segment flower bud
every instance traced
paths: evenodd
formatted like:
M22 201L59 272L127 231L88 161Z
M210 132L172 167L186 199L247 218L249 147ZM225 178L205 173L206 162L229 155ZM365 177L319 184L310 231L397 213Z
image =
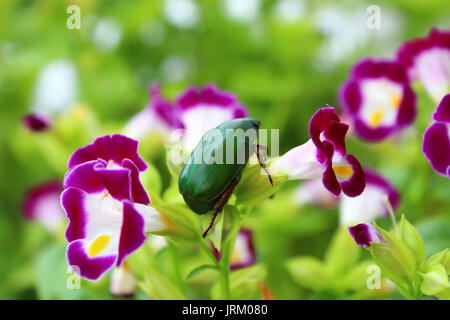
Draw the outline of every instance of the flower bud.
M134 276L127 268L124 263L120 268L114 269L111 276L110 291L111 294L116 297L133 297L135 292L136 280Z
M448 261L449 253L448 249L444 249L444 250L437 253L428 258L423 267L422 270L429 270L432 265L436 263L442 264L445 267L446 262Z
M409 297L414 297L415 291L412 284L416 279L417 264L414 254L407 244L397 238L392 234L375 226L368 224L359 224L348 228L356 243L363 247L370 249L374 260L388 278L397 285L400 291L405 295Z
M351 235L354 239L357 244L364 248L369 248L372 243L379 243L386 242L382 235L374 225L368 224L362 223L364 224L359 224L348 228Z
M421 273L419 274L423 277L423 281L421 285L421 290L423 294L428 295L434 295L439 293L449 288L449 284L447 272L442 264L438 263L434 263L429 269L429 270L426 274Z
M269 177L265 171L261 168L259 164L253 165L248 164L243 171L242 176L237 186L234 191L234 195L236 196L236 205L242 205L253 206L258 204L274 195L284 184L288 179L287 175L271 175L271 177L273 184L270 183Z
M373 243L371 247L371 252L375 261L387 277L398 286L403 293L408 290L408 296L414 296L414 292L412 292L412 284L416 278L417 265L415 256L406 243L396 238L393 234L382 229L378 228L386 242L384 243Z
M408 222L404 215L402 215L401 220L395 231L396 236L406 244L411 250L414 254L416 258L417 263L420 265L425 259L426 255L425 246L423 241L418 231L414 228L412 224Z

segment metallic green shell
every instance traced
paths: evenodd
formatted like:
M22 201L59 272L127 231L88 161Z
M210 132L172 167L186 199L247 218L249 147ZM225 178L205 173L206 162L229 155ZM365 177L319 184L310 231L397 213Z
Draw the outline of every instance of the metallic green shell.
M215 129L208 131L193 151L189 159L182 169L179 179L179 191L183 196L186 203L192 210L198 214L203 214L213 209L220 198L235 178L241 173L248 161L251 141L257 137L260 122L251 118L241 118L224 122ZM243 134L249 129L254 129L253 135L247 135Z

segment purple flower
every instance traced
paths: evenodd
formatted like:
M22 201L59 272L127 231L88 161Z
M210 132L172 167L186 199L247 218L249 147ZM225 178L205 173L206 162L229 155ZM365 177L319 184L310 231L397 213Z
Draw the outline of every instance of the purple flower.
M370 224L363 223L354 226L348 227L349 232L354 239L357 244L364 248L370 247L370 243L375 243L386 242L381 234L376 227Z
M425 156L431 164L432 168L438 173L444 176L450 177L450 94L447 94L441 101L433 115L433 120L435 121L425 132L423 138L423 145L422 149Z
M236 238L231 258L230 269L233 270L250 266L254 264L256 259L254 247L252 238L253 236L251 230L245 229L241 229L238 234Z
M449 92L450 86L450 31L445 30L441 31L437 29L432 29L427 37L413 40L402 45L397 52L397 56L400 62L407 68L408 74L411 80L419 80L432 98L439 102L445 94Z
M416 97L410 85L406 71L401 63L393 61L377 61L370 59L364 59L356 64L352 69L350 77L340 88L340 103L346 113L351 120L357 135L361 138L368 141L379 141L403 129L414 121L416 114Z
M36 113L30 113L22 118L22 124L28 129L35 132L42 132L48 130L52 125L51 119L45 115L44 114Z
M364 173L357 159L353 155L346 153L345 138L348 129L348 125L341 122L339 118L334 111L334 108L328 107L319 109L311 118L309 129L310 140L286 153L271 166L274 171L287 174L290 179L316 179L321 178L324 187L337 197L342 191L347 195L351 197L355 197L361 194L365 187L365 182Z
M235 95L229 92L219 90L215 85L211 84L202 88L190 87L178 97L175 104L182 123L185 129L185 133L183 138L184 148L189 151L194 149L203 136L207 131L216 127L222 123L229 120L246 117L248 116L248 111L237 99Z
M128 255L139 248L145 241L147 232L160 231L166 229L166 223L158 212L153 208L149 206L150 200L139 180L139 171L143 171L148 167L137 153L138 142L122 135L116 135L99 137L93 143L75 151L69 161L69 170L66 175L63 184L65 189L61 196L61 203L69 220L69 224L66 230L66 238L69 243L67 250L67 259L73 270L83 277L89 280L95 280L115 265L119 267Z
M351 198L341 194L340 203L340 221L342 225L347 225L357 223L370 223L380 217L390 215L384 202L384 198L387 197L393 208L396 209L400 201L400 195L392 185L384 178L373 170L366 168L364 168L366 183L366 187L361 195L356 198Z
M142 137L148 134L156 132L161 132L167 134L169 134L173 129L182 128L183 126L179 119L175 109L170 102L162 97L160 91L159 84L155 83L150 86L150 99L145 109L134 116L128 123L125 129L126 134L132 137L137 138Z
M59 201L61 193L63 190L61 183L57 181L48 181L33 187L25 194L22 205L22 211L25 219L32 221L37 221L43 225L48 230L52 232L57 230L62 227L65 221L65 216Z

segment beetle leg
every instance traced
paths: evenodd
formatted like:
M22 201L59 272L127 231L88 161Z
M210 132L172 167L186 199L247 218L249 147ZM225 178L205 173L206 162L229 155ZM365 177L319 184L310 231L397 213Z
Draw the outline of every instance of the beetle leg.
M216 218L218 214L222 211L223 207L226 203L231 195L239 180L237 176L232 182L225 192L224 192L215 209L210 223L208 227L204 232L202 236L204 238L205 238L210 230L213 226Z
M257 158L258 160L260 165L267 174L268 176L268 178L272 186L273 186L273 181L269 171L268 170L263 162L261 161L260 156L259 150L261 145L257 144L257 152L256 150Z

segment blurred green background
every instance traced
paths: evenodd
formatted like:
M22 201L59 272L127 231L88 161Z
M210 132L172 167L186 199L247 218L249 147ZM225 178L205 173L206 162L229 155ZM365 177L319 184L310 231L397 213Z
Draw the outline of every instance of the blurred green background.
M367 8L373 1L241 0L117 0L112 1L2 0L0 6L0 277L0 298L110 298L104 283L82 285L89 290L61 295L57 289L48 289L49 283L58 273L44 261L56 258L64 280L63 247L54 247L55 240L39 226L23 221L20 208L24 192L38 182L63 176L68 155L77 147L92 140L96 135L120 130L130 117L142 109L148 100L148 85L153 81L160 82L164 95L173 99L189 85L215 83L222 89L234 92L247 107L253 117L261 120L265 128L280 128L280 153L306 141L308 121L315 110L328 104L337 107L337 91L352 65L363 56L393 57L398 46L405 41L426 35L432 27L449 29L450 3L446 0L423 0L375 1L381 9L381 29L369 30L366 26ZM424 238L430 254L450 246L450 190L448 180L433 172L421 152L421 138L436 104L416 85L418 96L418 118L402 143L367 144L354 138L349 141L349 149L365 165L371 166L384 173L401 192L402 202L398 212L403 213L416 225ZM313 207L298 208L280 204L299 182L291 182L274 203L266 202L259 208L259 218L248 223L254 230L258 261L268 266L267 284L279 299L314 298L311 292L297 284L284 269L284 261L292 256L311 255L321 259L338 224L338 210L320 210ZM53 145L54 137L43 135L37 136L23 129L19 120L33 108L44 108L63 118L60 124L64 137L60 146ZM61 86L39 90L39 83L43 82L42 70L57 65L63 70L53 76ZM66 9L71 3L81 7L81 29L68 30ZM163 154L153 153L145 155L161 172L164 187L168 184ZM64 100L80 105L82 116L64 114ZM326 292L322 297L349 298L344 295Z

